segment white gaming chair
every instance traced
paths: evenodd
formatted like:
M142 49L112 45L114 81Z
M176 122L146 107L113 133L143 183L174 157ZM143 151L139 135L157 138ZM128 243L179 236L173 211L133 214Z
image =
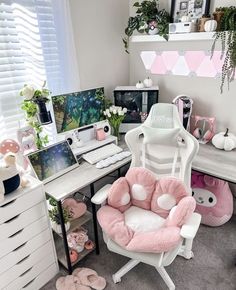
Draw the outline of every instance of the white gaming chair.
M190 178L191 180L191 167L192 161L198 150L199 146L197 140L184 129L181 123L176 106L171 104L162 104L160 103L153 106L147 119L144 124L152 130L151 134L153 134L153 128L156 128L161 140L163 133L168 138L169 129L179 128L178 142L173 142L170 138L169 142L158 142L158 135L156 136L157 142L149 144L144 141L142 125L130 131L125 135L125 140L132 154L132 158L131 167L135 167L144 166L156 174L157 177L168 175L173 175L183 180L191 196ZM114 283L120 282L122 277L136 265L141 262L154 266L165 282L169 289L175 289L175 285L167 273L164 267L171 264L178 254L184 258L189 259L193 257L192 248L192 243L200 224L201 216L194 212L190 219L182 226L181 231L182 240L177 247L170 251L158 254L150 253L142 253L127 251L110 239L103 232L104 240L109 250L118 254L131 258L131 260L116 273L113 276ZM109 189L112 185L106 185L96 193L91 202L97 204L104 204L107 198ZM170 133L169 137L173 139Z

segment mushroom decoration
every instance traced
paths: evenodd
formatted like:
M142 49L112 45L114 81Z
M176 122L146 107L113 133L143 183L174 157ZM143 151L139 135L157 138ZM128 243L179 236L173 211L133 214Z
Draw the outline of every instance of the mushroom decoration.
M0 152L3 156L4 155L7 153L11 152L16 154L17 153L20 151L20 146L15 140L11 139L6 139L1 142L0 143Z
M234 134L230 133L229 134L229 130L227 127L226 132L221 132L215 135L212 139L212 143L216 148L225 150L226 151L230 151L236 148L236 137Z

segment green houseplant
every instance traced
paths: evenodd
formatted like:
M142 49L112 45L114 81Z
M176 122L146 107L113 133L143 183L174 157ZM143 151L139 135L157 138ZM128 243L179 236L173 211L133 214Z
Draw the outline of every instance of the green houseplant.
M222 68L221 82L220 89L223 94L223 88L226 80L229 88L229 84L234 80L236 69L236 9L235 5L230 7L217 8L222 12L223 12L220 21L219 25L219 29L214 35L214 41L212 47L212 56L214 52L217 40L221 40L222 53L221 57L225 56L224 62Z
M36 135L36 144L38 149L41 149L48 144L49 140L47 135L43 135L42 137L42 130L43 132L42 125L41 123L37 117L38 113L42 112L47 114L46 107L45 103L49 102L49 99L50 91L44 87L46 86L46 82L45 81L41 89L35 89L33 86L25 84L21 91L20 92L20 96L23 96L24 98L21 108L22 109L26 112L26 118L29 125L34 128Z
M149 1L145 0L141 2L136 2L132 5L137 8L136 12L136 16L132 17L129 17L127 26L125 30L125 36L123 40L126 52L129 53L129 40L135 30L136 30L140 33L148 33L150 28L150 24L156 26L157 35L158 34L168 40L168 26L170 18L169 13L164 9L159 10L158 0L153 0Z
M49 198L48 201L48 207L49 215L51 223L52 229L59 234L61 234L62 233L60 219L57 207L57 203L56 202L53 198ZM71 217L69 212L67 209L63 208L62 207L65 227L66 231L68 231L70 227L70 221Z

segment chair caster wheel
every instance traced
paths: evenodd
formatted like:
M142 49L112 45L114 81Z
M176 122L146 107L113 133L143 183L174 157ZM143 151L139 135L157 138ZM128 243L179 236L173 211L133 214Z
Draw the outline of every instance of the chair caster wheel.
M121 278L117 277L114 273L114 275L112 275L113 282L116 284L120 282L121 282Z

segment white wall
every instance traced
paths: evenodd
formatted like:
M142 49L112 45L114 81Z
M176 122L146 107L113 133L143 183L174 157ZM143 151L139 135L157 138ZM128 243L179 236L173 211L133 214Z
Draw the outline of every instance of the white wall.
M194 113L204 116L215 116L217 120L217 130L223 130L228 126L236 135L236 97L235 93L236 89L236 81L231 83L229 92L226 85L222 96L220 93L220 80L211 78L190 77L172 76L163 76L151 75L154 83L159 85L160 89L160 102L171 102L174 97L180 94L185 94L190 96L194 101ZM190 41L188 42L140 43L131 43L130 64L130 84L135 84L138 80L142 80L151 73L146 72L140 57L140 52L143 50L154 50L158 51L171 50L210 50L213 41ZM216 1L212 0L212 12L215 7L226 5L229 6L234 4L235 0ZM163 2L161 3L167 3L167 1Z
M104 86L106 91L106 96L111 96L114 88L118 85L127 85L129 80L129 59L123 48L122 38L129 14L129 0L124 0L70 0L71 13L74 32L75 42L77 53L77 58L80 76L81 90L95 87Z

